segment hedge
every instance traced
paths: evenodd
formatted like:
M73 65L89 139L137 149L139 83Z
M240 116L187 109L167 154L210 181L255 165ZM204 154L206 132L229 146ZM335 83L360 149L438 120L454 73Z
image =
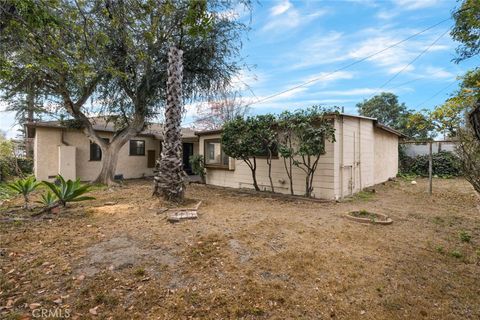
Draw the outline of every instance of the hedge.
M461 176L461 167L459 158L455 153L447 151L440 151L440 152L432 154L432 167L433 175L444 177ZM429 155L423 155L412 157L407 156L402 152L400 152L400 159L399 170L400 174L404 174L422 176L428 176L429 159Z

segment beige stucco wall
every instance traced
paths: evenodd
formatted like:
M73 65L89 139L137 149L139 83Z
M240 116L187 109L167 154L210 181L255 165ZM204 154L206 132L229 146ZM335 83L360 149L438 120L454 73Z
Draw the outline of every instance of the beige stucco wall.
M231 164L229 168L234 168L234 170L229 170L214 168L207 168L207 184L237 188L253 188L251 170L244 161L240 160L230 159ZM317 198L334 199L334 158L333 154L334 148L334 143L327 143L326 148L326 154L321 157L314 179L313 188L314 186L313 195ZM272 174L275 191L282 193L289 194L289 180L285 170L282 158L272 160ZM270 190L270 183L268 177L268 167L266 159L257 159L257 181L261 190ZM294 194L301 195L305 193L305 174L300 168L294 168L293 175ZM213 139L220 138L219 134L200 136L200 146L199 150L200 154L204 154L204 143L205 139Z
M34 146L34 171L37 179L42 180L50 179L59 173L59 158L58 147L64 145L62 142L62 133L61 129L37 127ZM160 141L151 137L140 136L134 139L145 141L145 156L129 156L129 142L122 147L120 151L117 165L116 174L123 174L125 179L136 178L153 175L153 168L147 168L147 159L148 150L155 150L156 157L159 157L160 147ZM76 151L75 159L76 165L76 177L86 181L92 180L96 178L101 169L101 161L90 161L90 141L81 131L75 130L65 130L63 136L63 141L67 144L75 147ZM194 154L198 153L198 142L193 139L186 139L185 142L194 142ZM113 133L102 132L98 134L104 138L111 138Z
M375 129L375 150L374 154L375 158L375 163L374 182L375 184L383 182L391 178L396 176L398 172L398 136L380 129Z

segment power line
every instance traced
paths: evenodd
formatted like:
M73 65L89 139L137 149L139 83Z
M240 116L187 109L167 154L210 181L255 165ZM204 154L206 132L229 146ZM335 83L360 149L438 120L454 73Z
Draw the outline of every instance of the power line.
M427 99L422 102L415 107L415 109L417 109L421 106L427 102L431 100L440 94L451 86L457 82L457 80L454 81L450 83L446 86Z
M376 94L393 80L410 66L427 52L446 34L451 30L451 27L450 27L430 44L430 45L421 52L413 59L400 70L385 82L370 96L370 98L374 96Z
M329 73L325 74L320 77L314 78L310 80L290 88L271 95L264 98L258 99L257 101L251 102L248 106L269 100L275 97L294 90L315 82L351 67L369 59L382 53L407 41L418 36L419 35L424 33L451 19L450 16L449 18L442 20L439 22L398 42L395 43L381 50L367 56L359 60L353 62L337 69Z

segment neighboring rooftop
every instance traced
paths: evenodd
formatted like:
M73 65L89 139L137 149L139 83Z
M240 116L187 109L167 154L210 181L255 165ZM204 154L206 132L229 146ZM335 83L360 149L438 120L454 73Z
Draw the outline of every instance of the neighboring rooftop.
M113 122L108 122L103 118L92 118L91 120L94 130L102 132L115 132L116 130ZM41 121L31 122L27 124L27 126L34 127L57 128L60 129L65 129L69 128L64 121L54 120L56 121ZM148 125L146 129L142 131L140 135L147 136L151 136L159 139L163 139L163 124L153 123ZM182 138L196 138L195 131L190 128L181 128Z

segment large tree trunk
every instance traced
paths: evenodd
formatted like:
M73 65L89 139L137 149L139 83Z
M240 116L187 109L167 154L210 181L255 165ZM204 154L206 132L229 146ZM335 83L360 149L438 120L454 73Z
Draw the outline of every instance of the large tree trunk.
M184 52L176 47L171 47L168 54L168 69L167 92L167 104L165 113L164 140L161 157L157 164L158 169L155 178L154 194L162 197L168 201L172 201L179 202L183 200L185 189L185 182L184 184L185 173L183 169L182 156L181 126L182 106L182 90L183 68L182 61Z
M124 137L115 139L110 143L104 146L100 146L102 151L102 167L100 172L97 178L93 182L107 185L111 186L116 184L114 177L117 165L119 152L122 147L130 138L130 136L126 136Z

